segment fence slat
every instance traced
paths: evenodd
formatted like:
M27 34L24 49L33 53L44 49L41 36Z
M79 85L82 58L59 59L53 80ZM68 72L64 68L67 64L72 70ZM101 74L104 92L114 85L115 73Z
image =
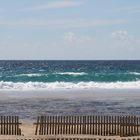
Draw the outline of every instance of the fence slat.
M18 116L0 116L0 135L21 135L21 131L19 127L19 125L22 123L19 123L19 119Z
M50 135L71 134L75 134L73 135L80 134L100 135L104 136L108 135L125 136L130 136L134 135L135 136L140 134L139 131L140 131L139 127L140 125L139 118L135 116L41 116L37 118L37 120L35 134L44 135ZM4 118L6 117L1 117L1 121L0 128L1 128L0 132L6 134L10 134L11 129L9 128L11 127L9 123L11 123L11 119L10 117ZM12 116L12 122L14 125L15 126L12 125L12 134L19 134L19 126L18 121L19 123L18 117L13 118Z

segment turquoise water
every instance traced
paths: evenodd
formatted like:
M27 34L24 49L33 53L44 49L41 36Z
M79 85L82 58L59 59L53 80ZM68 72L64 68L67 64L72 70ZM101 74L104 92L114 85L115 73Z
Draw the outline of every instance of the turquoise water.
M131 88L135 89L140 88L140 61L0 61L0 89L3 90L10 90L8 89L18 90L47 89L67 89L71 88L73 89L78 88L76 89L91 88Z

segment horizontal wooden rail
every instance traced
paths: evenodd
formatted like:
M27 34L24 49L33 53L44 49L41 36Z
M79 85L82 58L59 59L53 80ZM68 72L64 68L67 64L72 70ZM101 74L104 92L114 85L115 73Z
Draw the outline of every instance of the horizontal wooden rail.
M10 140L140 140L140 138L119 138L121 139L115 138L117 139L113 138L45 138L41 139L43 138L39 139L38 138L36 139L29 139L25 138L27 139L7 139Z

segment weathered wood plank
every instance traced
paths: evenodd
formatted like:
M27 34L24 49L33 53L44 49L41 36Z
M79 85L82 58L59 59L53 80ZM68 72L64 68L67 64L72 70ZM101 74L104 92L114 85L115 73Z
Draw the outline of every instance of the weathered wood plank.
M137 135L139 134L139 120L137 117L133 116L109 116L40 116L37 120L36 129L35 134L44 135L54 135L59 134L57 135L64 134L81 134L100 135L104 136L109 135L118 135L122 136ZM19 126L15 125L16 127L14 131L17 133L18 127ZM0 123L3 128L2 123L5 123L5 121ZM15 123L16 123L19 121L17 120ZM11 122L14 123L14 121ZM9 127L8 125L7 129Z

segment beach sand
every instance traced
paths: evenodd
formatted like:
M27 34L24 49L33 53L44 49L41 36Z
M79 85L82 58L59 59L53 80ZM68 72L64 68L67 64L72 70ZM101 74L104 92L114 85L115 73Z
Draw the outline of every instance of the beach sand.
M67 89L65 90L48 90L42 91L44 90L21 91L0 91L0 100L7 99L67 99L88 100L94 100L92 101L99 100L132 100L139 99L140 101L140 89L91 89L77 90Z
M105 140L103 139L110 140L132 140L140 138L140 136L131 137L127 137L113 136L101 136L85 135L49 135L47 136L43 135L45 136L34 135L35 131L35 127L31 124L27 123L25 123L21 126L20 127L22 130L22 135L20 136L8 136L0 135L0 140L24 140L22 139L26 140L24 139L28 140L37 139L35 140L39 139L41 140L50 139L61 138L59 139L64 138L75 138L75 139L77 138L86 140L87 139L92 139L94 138L96 140Z
M38 115L135 115L140 116L140 90L105 90L101 89L89 90L72 90L66 89L68 90L64 90L32 91L0 91L0 114L3 115L18 115L21 121L28 122L35 122L36 120Z
M0 136L0 140L9 139L18 139L16 138L24 139L29 138L27 139L40 138L46 138L46 136L35 136L34 134L35 130L35 126L32 124L37 121L36 120L38 115L84 115L101 115L99 114L106 115L135 115L139 116L140 114L140 90L104 90L99 89L95 90L64 90L32 91L0 91L0 114L3 115L15 115L19 116L21 124L22 136ZM110 137L94 136L89 135L85 136L69 136L67 135L62 137L69 138L67 137L72 138L72 137L77 138L107 138L114 139L116 138L117 140L122 139L122 138L115 136ZM53 138L58 138L63 136L47 136ZM140 138L140 137L136 137L136 138Z
M115 136L101 136L85 135L50 135L44 136L46 135L41 136L33 134L35 133L35 126L31 125L33 124L28 123L24 123L24 124L20 126L20 127L22 131L22 135L20 136L8 136L0 135L0 140L15 140L20 139L18 140L25 139L40 139L40 140L44 139L42 140L47 139L62 138L74 138L87 139L91 139L93 138L97 140L103 140L101 139L112 140L123 140L121 139L129 140L133 140L139 138L140 138L140 136L125 137Z

